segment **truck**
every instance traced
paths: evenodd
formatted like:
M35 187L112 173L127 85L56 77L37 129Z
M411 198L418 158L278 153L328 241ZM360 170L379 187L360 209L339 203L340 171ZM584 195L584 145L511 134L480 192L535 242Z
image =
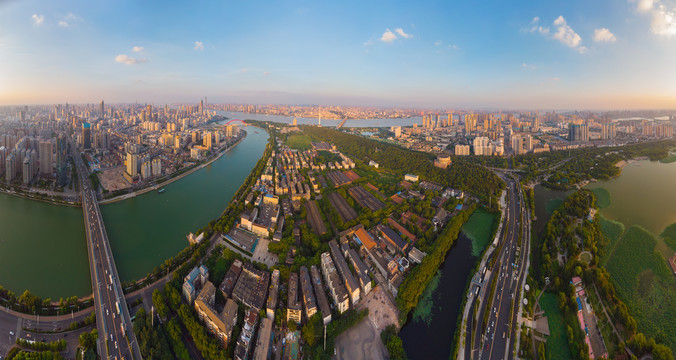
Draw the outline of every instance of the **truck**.
M119 301L116 301L115 306L116 304L117 313L120 314L121 314L120 305L119 306Z

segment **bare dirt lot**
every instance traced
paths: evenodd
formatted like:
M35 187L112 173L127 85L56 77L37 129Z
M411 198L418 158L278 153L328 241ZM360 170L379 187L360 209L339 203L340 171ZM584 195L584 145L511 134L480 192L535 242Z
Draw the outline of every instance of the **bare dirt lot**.
M99 179L103 188L109 191L113 192L119 190L128 188L131 186L124 178L123 174L125 170L124 166L120 166L118 167L109 169L102 171L99 175Z
M380 338L380 334L383 329L391 324L397 325L398 313L396 307L390 294L381 286L377 286L357 305L357 309L362 309L368 306L369 312L368 317L354 327L348 330L336 339L336 354L338 359L386 359L388 356L387 351Z

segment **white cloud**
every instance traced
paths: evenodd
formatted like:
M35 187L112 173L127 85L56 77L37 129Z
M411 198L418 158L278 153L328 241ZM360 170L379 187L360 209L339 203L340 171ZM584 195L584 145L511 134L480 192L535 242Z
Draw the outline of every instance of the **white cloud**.
M395 32L404 38L408 39L413 37L413 35L405 33L403 29L401 28L397 28L396 27Z
M369 40L365 42L364 41L363 46L369 46L373 45L373 41L371 40Z
M242 73L247 73L248 71L248 69L246 68L241 68L240 71Z
M649 12L649 11L653 10L654 2L653 0L639 0L638 2L637 9L638 11L643 12Z
M531 24L532 25L530 28L522 29L524 28L520 29L525 32L529 32L533 33L534 32L538 32L541 34L545 35L549 34L549 28L538 25L540 18L536 16L532 19Z
M436 46L440 46L444 43L443 42L439 40L440 41L435 41L434 44Z
M567 23L563 16L559 16L553 23L556 27L556 31L553 36L553 37L558 40L565 45L575 49L582 53L586 52L587 48L581 45L582 39Z
M567 23L563 16L560 16L553 21L553 23L555 30L551 36L552 37L565 45L574 49L580 53L585 53L588 49L584 46L582 46L582 37L574 31ZM537 25L539 21L539 17L534 17L530 24L534 25L529 28L522 28L521 31L529 32L532 33L537 32L550 39L550 28Z
M262 73L267 76L268 75L270 75L270 72L269 71L266 71Z
M199 41L195 41L194 44L194 50L204 50L204 47L203 42Z
M615 36L609 29L605 28L601 28L599 29L595 29L594 32L594 41L599 42L613 42L617 41Z
M536 66L532 64L528 64L524 62L524 63L521 64L522 68L523 68L527 69L532 70L536 69Z
M390 43L397 39L397 37L390 29L386 29L386 30L382 35L380 39L380 41L388 43Z
M34 14L31 16L31 20L32 18L34 24L38 26L42 24L43 23L45 19L43 15L35 14Z
M140 63L147 62L148 60L144 58L137 58L131 57L125 54L120 54L115 57L115 61L119 63L123 63L129 65L135 65Z
M134 46L132 49L132 51L138 53L142 53L144 51L144 47L142 46Z
M63 27L69 27L74 24L73 23L82 21L82 19L71 12L70 11L67 15L62 17L58 22L58 26Z
M639 0L637 6L637 11L651 15L651 31L655 34L669 37L675 35L676 35L676 8L669 9L665 5L661 3L661 0Z

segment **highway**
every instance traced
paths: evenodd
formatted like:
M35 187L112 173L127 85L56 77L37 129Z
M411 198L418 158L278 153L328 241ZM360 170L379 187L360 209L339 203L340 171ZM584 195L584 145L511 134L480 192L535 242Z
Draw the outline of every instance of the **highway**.
M94 295L97 324L99 335L98 350L102 359L142 359L141 354L132 329L130 316L121 286L94 189L92 189L89 179L89 173L75 145L71 143L71 147L77 170L81 192L91 278Z
M477 305L475 297L470 314L473 314L473 307L478 306L477 310L478 316L476 322L473 316L468 316L467 321L466 358L481 359L506 359L513 358L517 326L517 318L521 293L521 288L525 274L524 267L528 254L526 245L529 238L528 225L529 220L519 182L510 174L501 174L507 185L507 194L502 237L495 252L490 257L491 261L487 262L488 269L483 284L484 289L479 293L480 301ZM495 282L494 292L490 290L492 282ZM485 303L490 303L487 314Z

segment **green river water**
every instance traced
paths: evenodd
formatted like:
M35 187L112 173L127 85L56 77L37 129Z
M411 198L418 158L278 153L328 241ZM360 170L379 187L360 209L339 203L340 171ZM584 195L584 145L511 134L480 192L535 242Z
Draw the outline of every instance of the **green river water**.
M247 130L248 134L241 143L210 165L167 186L164 193L151 192L119 202L100 206L120 277L122 281L139 279L187 246L186 235L205 225L220 214L263 154L268 138L267 131L249 126ZM19 294L26 289L41 297L56 299L75 295L84 296L91 293L91 286L82 213L81 209L43 203L0 193L0 285Z

